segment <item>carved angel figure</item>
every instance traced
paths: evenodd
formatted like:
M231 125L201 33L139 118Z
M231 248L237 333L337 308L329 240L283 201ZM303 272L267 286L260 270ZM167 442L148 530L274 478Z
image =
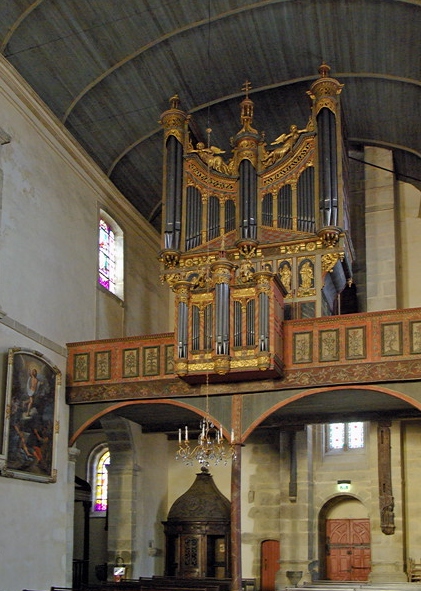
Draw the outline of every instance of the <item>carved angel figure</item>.
M271 145L283 144L283 145L275 149L267 154L262 160L262 164L267 167L273 164L280 159L286 154L293 149L294 146L300 135L301 134L307 132L308 128L303 129L299 131L296 125L291 125L289 134L283 134L276 139Z
M219 154L225 154L225 151L222 150L215 146L210 146L208 149L203 142L198 142L196 149L191 150L191 152L197 152L199 156L205 164L212 168L218 172L225 174L232 174L232 160L227 164Z

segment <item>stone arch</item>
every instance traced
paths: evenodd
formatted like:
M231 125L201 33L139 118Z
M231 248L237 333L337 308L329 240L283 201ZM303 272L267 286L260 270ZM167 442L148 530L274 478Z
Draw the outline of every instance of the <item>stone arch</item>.
M140 400L136 401L132 400L110 404L110 405L95 412L78 427L70 437L69 442L69 447L75 444L80 435L94 423L99 419L102 423L105 417L110 415L117 410L130 406L143 405L145 404L150 405L157 404L166 405L170 405L188 410L196 414L200 417L204 417L206 413L205 409L199 408L190 404L176 400L170 399L159 399L155 400ZM210 420L219 424L222 424L220 420L211 415L209 415ZM230 435L228 429L222 425L224 435L227 439Z
M243 444L251 433L269 417L278 410L307 397L315 396L319 394L339 392L349 390L373 392L382 394L396 398L421 411L421 402L401 392L396 391L382 385L349 385L345 386L338 386L319 388L313 388L293 394L293 395L272 405L264 411L251 422L243 432L242 437Z

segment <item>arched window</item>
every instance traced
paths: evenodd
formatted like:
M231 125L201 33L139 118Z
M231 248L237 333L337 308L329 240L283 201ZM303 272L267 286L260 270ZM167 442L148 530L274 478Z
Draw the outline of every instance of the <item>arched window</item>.
M110 463L110 453L107 444L101 444L94 449L91 453L88 462L88 479L91 484L92 490L92 512L99 515L101 514L105 515L108 504L108 467Z
M99 222L99 237L98 252L99 256L98 273L98 283L108 291L123 299L123 232L115 221L108 215L101 210Z
M363 449L365 445L364 422L350 422L348 423L333 423L326 425L326 451L349 451Z

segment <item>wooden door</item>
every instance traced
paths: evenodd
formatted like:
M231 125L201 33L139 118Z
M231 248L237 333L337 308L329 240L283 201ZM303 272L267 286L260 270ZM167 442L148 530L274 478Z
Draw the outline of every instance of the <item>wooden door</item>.
M275 591L275 580L278 569L279 571L280 547L279 540L266 540L262 542L261 549L261 591Z
M369 519L327 519L326 524L326 575L329 580L342 581L367 581L371 566L370 531Z

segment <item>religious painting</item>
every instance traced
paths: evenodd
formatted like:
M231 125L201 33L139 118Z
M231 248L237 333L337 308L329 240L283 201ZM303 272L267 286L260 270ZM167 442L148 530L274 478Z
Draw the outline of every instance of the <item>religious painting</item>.
M95 380L103 380L110 379L111 375L111 351L99 351L95 353Z
M174 373L174 345L166 345L165 348L165 374L170 374Z
M366 329L363 325L362 327L354 327L346 328L345 346L346 352L345 351L346 359L350 360L355 359L362 359L366 357Z
M73 358L73 382L88 381L89 379L89 353L82 353L78 354L75 354Z
M312 343L312 332L303 332L299 333L293 333L293 363L308 363L312 362L313 358Z
M297 297L303 297L312 296L316 293L315 289L314 268L314 257L299 257L298 262L298 284Z
M10 349L8 361L5 423L3 444L4 454L4 461L1 472L5 476L48 483L56 481L55 454L57 431L56 427L58 412L58 390L61 383L61 374L58 368L51 365L40 353L19 349Z
M123 349L123 367L122 374L124 378L133 377L139 377L139 348L131 348L129 349Z
M411 354L421 353L421 321L410 321L410 350Z
M292 259L287 259L280 262L278 266L278 272L281 282L287 293L285 298L292 298Z
M319 332L319 361L323 362L330 361L335 361L339 360L339 329L333 329L331 330L323 330Z
M159 346L154 346L152 347L143 347L143 376L155 376L159 375Z
M386 323L381 325L381 355L385 356L402 355L402 323Z

